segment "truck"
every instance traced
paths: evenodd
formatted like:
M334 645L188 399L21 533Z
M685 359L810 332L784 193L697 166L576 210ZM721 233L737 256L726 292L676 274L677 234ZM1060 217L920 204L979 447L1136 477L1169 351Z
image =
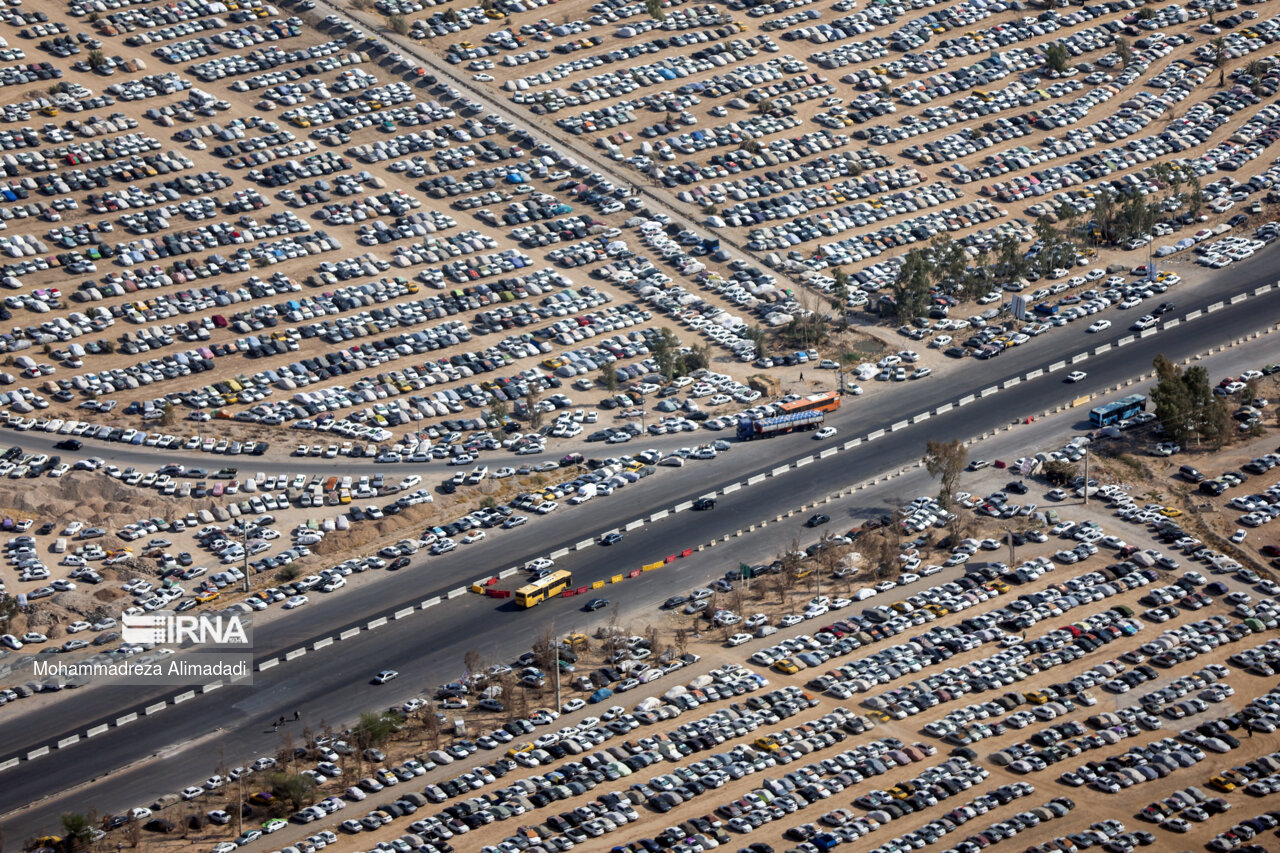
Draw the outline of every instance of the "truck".
M800 430L817 429L825 420L825 412L818 410L810 410L763 418L743 417L738 422L737 437L742 440L752 440L758 438L765 438Z

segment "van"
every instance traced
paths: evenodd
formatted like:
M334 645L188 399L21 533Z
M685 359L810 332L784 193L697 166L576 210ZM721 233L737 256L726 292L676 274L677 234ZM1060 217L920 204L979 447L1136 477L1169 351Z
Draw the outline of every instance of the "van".
M1179 470L1179 474L1188 481L1194 483L1199 483L1205 479L1205 475L1200 472L1194 467L1190 465L1182 465Z
M64 553L67 548L67 541L65 537L60 537L56 539L51 548L53 553Z

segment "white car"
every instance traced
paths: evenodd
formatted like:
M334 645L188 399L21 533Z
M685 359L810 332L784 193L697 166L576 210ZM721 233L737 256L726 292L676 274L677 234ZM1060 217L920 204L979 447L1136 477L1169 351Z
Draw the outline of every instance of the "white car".
M835 436L837 433L837 428L828 426L820 429L816 432L814 438L817 440L823 440Z
M287 600L283 606L283 609L294 609L303 606L309 602L309 598L305 595L294 595Z
M742 645L748 642L752 639L750 634L746 633L737 633L730 637L726 642L730 647Z
M475 530L471 532L461 540L462 544L472 544L484 540L486 537L486 532L483 530Z
M1088 333L1097 333L1105 330L1111 327L1111 321L1103 319L1097 321L1087 328Z
M1065 381L1068 383L1076 383L1082 381L1087 377L1087 372L1076 370L1067 374Z

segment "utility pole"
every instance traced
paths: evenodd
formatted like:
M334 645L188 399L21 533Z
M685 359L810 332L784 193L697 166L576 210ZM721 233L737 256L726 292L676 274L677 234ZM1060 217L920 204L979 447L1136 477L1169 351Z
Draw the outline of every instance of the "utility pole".
M243 793L243 774L237 779L238 785L238 796L236 809L237 831L238 835L243 835L243 830L242 822L243 820L243 806L244 802Z

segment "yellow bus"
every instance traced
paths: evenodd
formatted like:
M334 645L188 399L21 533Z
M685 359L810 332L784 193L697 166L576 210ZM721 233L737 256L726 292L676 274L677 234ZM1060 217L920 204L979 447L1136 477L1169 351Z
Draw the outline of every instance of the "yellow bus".
M515 603L517 607L524 609L532 607L546 599L558 595L572 584L572 577L571 572L564 570L557 570L515 591Z

